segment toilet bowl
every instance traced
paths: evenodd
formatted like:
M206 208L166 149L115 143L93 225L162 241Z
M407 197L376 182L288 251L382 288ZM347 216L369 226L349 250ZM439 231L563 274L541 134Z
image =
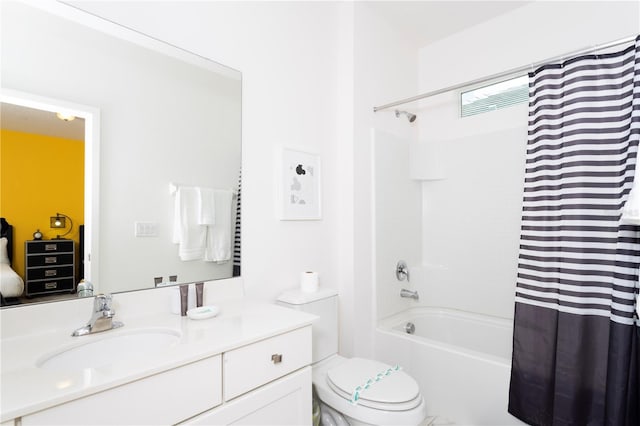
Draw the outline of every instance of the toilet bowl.
M346 358L335 355L313 365L313 383L317 396L321 403L321 410L328 410L331 421L326 422L323 411L323 424L343 425L419 425L426 417L426 407L418 386L413 378L401 370L396 370L395 366L391 366L372 360L360 358ZM388 371L392 372L376 382L375 377ZM362 388L356 401L354 395L358 386ZM370 387L364 389L367 380L371 381Z
M338 342L338 300L337 291L330 289L321 289L313 293L307 293L296 290L288 291L280 295L276 301L280 305L310 313L319 316L312 324L312 380L316 395L320 402L321 420L325 426L389 425L405 425L418 426L426 417L426 406L416 381L398 366L392 366L373 360L361 358L345 358L337 354Z

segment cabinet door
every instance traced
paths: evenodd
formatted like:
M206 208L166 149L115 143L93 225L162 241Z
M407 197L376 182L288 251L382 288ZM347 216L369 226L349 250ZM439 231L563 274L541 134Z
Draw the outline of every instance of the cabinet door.
M311 367L306 367L224 404L224 405L187 421L184 425L312 425L312 390Z

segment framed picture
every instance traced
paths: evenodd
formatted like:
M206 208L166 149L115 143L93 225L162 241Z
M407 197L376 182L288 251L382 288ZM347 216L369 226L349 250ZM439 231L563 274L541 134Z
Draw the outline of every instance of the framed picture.
M281 220L321 220L321 176L320 159L318 155L282 147L279 189L280 196L279 207Z

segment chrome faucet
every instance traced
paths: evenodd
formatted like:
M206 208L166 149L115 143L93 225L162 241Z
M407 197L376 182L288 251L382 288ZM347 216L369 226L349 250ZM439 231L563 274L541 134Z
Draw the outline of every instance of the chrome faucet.
M80 336L109 330L123 326L124 324L118 321L113 321L116 312L112 307L112 294L100 294L95 297L93 311L92 315L87 325L77 329L72 334L72 336Z
M402 281L406 279L408 283L410 279L409 269L406 262L403 260L399 260L397 263L395 273L398 281Z
M415 291L413 291L405 289L401 289L400 296L404 298L411 298L417 300L419 300L419 296L417 290Z

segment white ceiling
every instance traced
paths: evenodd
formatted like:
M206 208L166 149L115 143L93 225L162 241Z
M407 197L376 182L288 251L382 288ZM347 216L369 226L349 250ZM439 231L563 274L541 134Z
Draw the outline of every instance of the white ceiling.
M392 27L405 34L417 47L421 47L465 29L473 26L525 5L531 1L518 0L498 1L460 1L456 0L442 1L422 0L424 1L367 1L367 5L389 23Z
M0 124L3 129L16 131L77 140L84 140L84 119L78 118L70 122L66 122L59 119L54 112L45 111L19 106L12 104L0 103Z

